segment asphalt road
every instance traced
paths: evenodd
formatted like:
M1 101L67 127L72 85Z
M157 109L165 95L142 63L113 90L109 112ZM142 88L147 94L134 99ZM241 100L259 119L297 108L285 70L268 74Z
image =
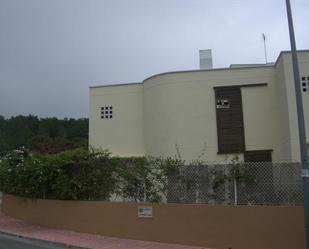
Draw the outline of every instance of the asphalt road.
M0 249L52 249L77 248L75 247L69 247L61 245L54 244L50 242L41 241L28 239L26 238L22 238L15 236L0 233Z

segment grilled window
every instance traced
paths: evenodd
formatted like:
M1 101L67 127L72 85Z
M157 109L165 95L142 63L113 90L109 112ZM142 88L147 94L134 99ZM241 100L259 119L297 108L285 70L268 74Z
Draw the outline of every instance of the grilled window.
M112 119L113 117L113 106L102 106L100 112L101 110L101 119Z
M305 76L301 77L301 88L303 92L308 93L309 91L309 78L308 76Z

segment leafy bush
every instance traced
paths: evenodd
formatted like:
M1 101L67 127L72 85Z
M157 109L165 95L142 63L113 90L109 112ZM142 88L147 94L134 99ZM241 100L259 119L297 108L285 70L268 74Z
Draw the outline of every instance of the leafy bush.
M0 159L0 191L6 193L24 197L35 198L73 200L108 200L112 197L125 199L129 200L158 202L166 198L166 194L167 180L169 176L178 172L183 163L181 160L169 158L165 159L159 158L127 158L111 157L107 151L91 151L81 148L70 150L56 154L30 154L24 147L17 150L11 151Z
M213 180L213 188L216 192L217 191L223 186L225 182L235 182L241 184L250 184L255 182L256 181L255 177L251 176L249 173L249 169L247 165L239 160L237 156L235 156L232 160L230 165L229 166L229 170L228 174L224 173L219 174L215 171L215 176Z
M120 164L125 161L125 167L119 167L118 176L121 179L118 181L120 184L118 189L119 191L118 195L126 199L137 201L141 201L160 202L166 198L168 178L173 175L177 175L180 169L184 164L184 162L178 159L168 158L160 158L150 157L148 158L130 158L126 159L118 158L120 160Z

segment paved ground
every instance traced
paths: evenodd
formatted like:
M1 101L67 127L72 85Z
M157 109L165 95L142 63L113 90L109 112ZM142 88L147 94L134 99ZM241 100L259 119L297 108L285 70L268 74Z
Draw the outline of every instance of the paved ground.
M33 225L18 219L12 218L0 212L0 232L3 232L11 234L18 235L24 237L55 242L87 248L100 249L207 249L202 247L186 246L170 244L142 241L122 239L89 234L75 232L64 230L51 229L44 227ZM0 249L2 249L1 245L2 243L0 239ZM12 248L10 247L3 247L6 248ZM60 248L55 246L54 248Z
M51 249L67 249L69 248L65 245L57 245L54 243L46 241L42 241L25 238L0 233L0 249Z

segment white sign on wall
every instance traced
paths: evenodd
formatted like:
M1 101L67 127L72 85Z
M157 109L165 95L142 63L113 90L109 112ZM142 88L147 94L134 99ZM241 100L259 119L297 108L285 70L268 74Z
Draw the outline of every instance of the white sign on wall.
M141 218L152 218L153 216L153 210L152 206L138 206L138 217Z

